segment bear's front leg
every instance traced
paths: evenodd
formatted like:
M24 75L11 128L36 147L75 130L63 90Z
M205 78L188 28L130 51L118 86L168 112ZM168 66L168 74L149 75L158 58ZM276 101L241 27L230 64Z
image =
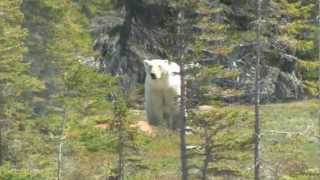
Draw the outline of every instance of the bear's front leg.
M161 97L159 97L159 95L149 92L146 94L145 107L147 115L148 122L153 125L158 126L162 124L163 124L163 117L164 113L163 108L163 101Z
M174 130L180 129L181 125L180 111L179 96L175 94L175 93L171 91L171 93L166 94L165 99L165 103L164 101L165 107L165 113L167 116L168 127Z
M172 124L172 127L170 127L174 130L182 129L181 128L181 119L180 112L178 107L177 107L173 110L172 115L170 118L172 120L170 120Z

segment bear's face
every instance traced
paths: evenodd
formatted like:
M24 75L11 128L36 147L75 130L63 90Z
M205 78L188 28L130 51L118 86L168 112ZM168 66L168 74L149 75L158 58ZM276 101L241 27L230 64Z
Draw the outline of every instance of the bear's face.
M168 74L169 61L167 60L144 60L145 71L146 71L147 76L150 76L152 80L160 79Z

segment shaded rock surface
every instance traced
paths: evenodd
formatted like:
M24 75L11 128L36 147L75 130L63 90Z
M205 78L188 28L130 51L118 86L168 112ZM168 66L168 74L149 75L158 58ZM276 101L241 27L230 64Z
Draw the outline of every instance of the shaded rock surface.
M144 82L145 73L142 61L145 59L160 58L164 58L166 49L161 45L161 40L165 38L166 34L162 26L167 23L165 17L170 12L163 4L152 1L143 5L147 10L140 15L138 14L129 18L125 12L111 14L106 17L99 17L93 20L92 25L93 31L97 38L95 45L95 49L101 53L100 62L100 67L105 71L123 77L122 83L125 89L129 90ZM277 53L281 55L272 57L272 62L276 62L276 64L268 64L270 60L264 59L262 64L260 86L261 84L261 98L262 102L269 102L286 99L296 99L304 97L303 84L296 76L295 69L297 58L291 55ZM200 61L202 65L215 64L222 64L225 68L240 71L239 77L235 79L225 79L217 81L213 79L212 83L219 83L229 87L234 87L242 91L242 95L238 98L230 101L238 101L239 99L246 102L253 102L254 98L255 56L255 51L253 45L248 45L238 44L229 57L220 57L210 52L205 52L202 60ZM125 48L122 43L124 34L114 32L117 28L123 26L128 26L128 33L125 42Z
M161 45L159 40L163 39L164 34L160 26L165 24L165 20L164 15L168 13L169 10L160 2L147 1L148 3L145 2L140 5L143 10L137 12L133 12L122 10L108 15L108 16L95 18L92 22L92 26L93 32L97 38L94 48L101 53L100 60L102 69L107 72L117 75L122 76L124 88L126 89L130 89L134 87L139 83L143 83L145 75L144 69L142 61L145 59L163 58L163 52L165 51ZM127 31L123 31L124 28Z
M279 59L274 59L278 64L274 65L270 65L263 59L261 67L261 77L260 81L261 91L261 102L271 102L279 100L290 99L299 99L304 97L303 85L302 81L297 78L295 71L296 64L297 58L293 56L284 54L284 55L279 56ZM242 99L247 102L254 102L254 95L255 91L254 87L255 71L255 58L253 51L252 53L253 48L249 46L241 46L243 47L236 48L233 54L226 63L226 67L232 67L240 72L240 76L236 79L235 84L243 93Z

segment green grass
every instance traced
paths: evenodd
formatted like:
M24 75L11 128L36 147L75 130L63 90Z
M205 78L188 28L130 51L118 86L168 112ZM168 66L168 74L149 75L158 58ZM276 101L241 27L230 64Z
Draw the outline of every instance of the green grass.
M292 171L299 170L299 163L303 163L310 169L315 169L319 160L317 155L319 146L315 137L318 131L318 121L317 112L320 108L320 103L315 100L309 100L297 102L282 103L262 105L261 110L262 116L262 150L264 162L264 166L273 169L285 156L289 162L285 163L280 175L292 175ZM174 180L179 179L179 169L180 165L179 156L179 134L162 128L157 128L157 135L153 137L146 137L137 156L145 168L135 170L128 168L126 170L128 180ZM96 152L91 152L87 150L79 150L77 159L74 163L78 162L83 175L84 179L97 179L94 177L101 177L108 171L101 169L101 165L105 164L105 169L116 166L115 160L116 160L114 152L100 150ZM253 123L253 106L241 105L231 105L230 108L234 108L252 111L250 115ZM194 143L199 140L199 136L188 136L188 142ZM137 121L144 119L144 114L142 113L134 117ZM253 160L243 162L244 167L250 167ZM268 171L263 173L266 175L272 173ZM301 133L302 135L296 136L295 133ZM248 131L253 131L253 129L248 129ZM274 130L274 134L269 132Z
M320 103L316 100L308 100L304 101L285 103L269 104L261 106L262 132L262 151L265 164L263 165L271 168L276 169L275 165L279 164L282 160L286 160L287 162L283 164L283 168L280 172L288 176L292 174L296 167L290 164L296 161L299 163L305 163L306 168L311 169L317 168L317 163L319 159L317 155L318 149L317 139L315 137L318 131L318 121L317 112L320 108ZM144 177L148 179L174 179L174 172L178 172L179 164L179 148L178 144L179 142L178 135L173 133L166 134L163 130L160 136L155 137L146 148L145 157L149 159L152 166L159 167L149 176ZM249 110L253 110L252 106L235 106L237 105L229 107ZM195 136L190 136L189 142L197 140ZM169 177L162 177L161 174L173 174ZM271 172L265 172L266 176ZM253 129L248 129L248 131L253 131ZM142 178L142 176L136 176L140 178Z

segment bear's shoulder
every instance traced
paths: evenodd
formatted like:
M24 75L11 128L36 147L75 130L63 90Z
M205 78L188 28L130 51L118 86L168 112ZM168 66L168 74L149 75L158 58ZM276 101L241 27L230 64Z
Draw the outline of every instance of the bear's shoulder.
M174 89L175 93L179 95L180 93L181 78L180 75L180 66L177 64L173 62L170 62L168 68L169 66L168 75L168 86L173 89Z
M180 70L180 66L176 63L172 62L169 62L168 69L169 72L175 75L178 74L179 74Z

